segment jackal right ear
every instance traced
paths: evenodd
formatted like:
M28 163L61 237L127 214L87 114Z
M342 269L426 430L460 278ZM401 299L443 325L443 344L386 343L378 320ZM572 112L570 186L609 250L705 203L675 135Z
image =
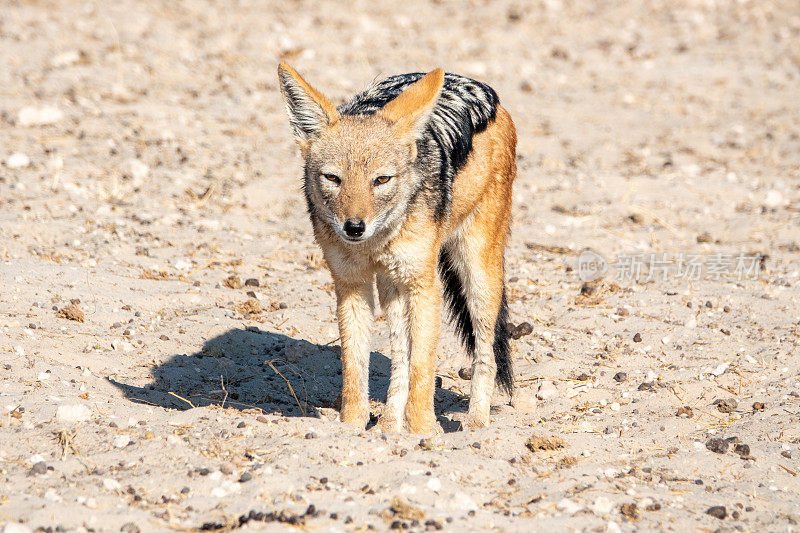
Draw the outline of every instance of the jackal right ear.
M387 103L378 113L389 121L402 134L417 138L421 136L441 93L444 81L444 71L440 68L436 68L412 84L392 100Z
M338 121L339 115L334 105L318 91L309 84L291 67L285 63L281 63L278 68L278 74L281 90L290 122L296 139L302 150L306 150L312 141L316 139L325 129Z

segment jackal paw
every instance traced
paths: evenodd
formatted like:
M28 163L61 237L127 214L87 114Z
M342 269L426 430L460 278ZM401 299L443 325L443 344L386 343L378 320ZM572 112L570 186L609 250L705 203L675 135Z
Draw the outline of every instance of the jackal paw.
M410 418L408 420L408 429L410 433L418 434L428 436L438 435L444 432L436 420L434 415L429 417L422 417L415 420Z
M490 418L488 413L476 413L470 412L467 417L466 426L467 429L476 429L488 426L490 422Z
M398 433L402 431L403 427L403 423L395 418L396 417L386 414L382 414L375 426L375 429L379 430L384 433Z
M367 408L347 408L343 407L340 413L340 418L341 422L354 426L361 429L365 428L366 425L369 420L369 412Z

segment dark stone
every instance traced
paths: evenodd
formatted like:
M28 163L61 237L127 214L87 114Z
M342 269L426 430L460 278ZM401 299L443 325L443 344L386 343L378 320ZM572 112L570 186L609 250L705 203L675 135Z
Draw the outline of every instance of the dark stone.
M706 448L714 453L723 454L727 452L729 447L728 441L718 438L710 438L706 443Z

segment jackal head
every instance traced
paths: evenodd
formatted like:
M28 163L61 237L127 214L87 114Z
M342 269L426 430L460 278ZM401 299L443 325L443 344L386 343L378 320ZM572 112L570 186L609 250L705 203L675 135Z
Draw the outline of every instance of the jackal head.
M376 235L385 235L401 221L422 176L416 169L417 141L422 135L442 89L444 74L441 69L434 70L411 85L377 112L371 115L340 115L332 103L303 79L294 69L283 63L278 68L279 80L291 126L305 161L305 188L313 211L321 221L328 224L347 243L364 242Z

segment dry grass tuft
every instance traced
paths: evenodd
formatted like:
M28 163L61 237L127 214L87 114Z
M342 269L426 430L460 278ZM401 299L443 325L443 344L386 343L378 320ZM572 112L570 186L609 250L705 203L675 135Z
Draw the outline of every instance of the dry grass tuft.
M79 308L77 304L71 304L67 306L62 308L57 311L57 315L58 317L82 323L85 321L85 316L83 311Z
M551 451L567 447L566 446L566 442L560 437L540 437L534 434L525 443L529 450L533 452L542 451Z

